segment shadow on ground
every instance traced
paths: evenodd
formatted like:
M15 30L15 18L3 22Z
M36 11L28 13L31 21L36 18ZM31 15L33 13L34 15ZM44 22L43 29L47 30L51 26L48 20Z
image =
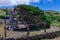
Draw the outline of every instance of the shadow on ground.
M20 29L15 29L12 31L24 32L28 31L27 30L27 28L18 28ZM43 28L30 28L30 31L38 31L43 30Z

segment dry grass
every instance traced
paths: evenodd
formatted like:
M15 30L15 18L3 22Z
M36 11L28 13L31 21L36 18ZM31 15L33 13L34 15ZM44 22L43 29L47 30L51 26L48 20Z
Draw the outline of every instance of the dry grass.
M2 25L0 25L0 37L2 37L4 33L4 29Z
M60 22L52 22L51 25L52 26L60 27Z

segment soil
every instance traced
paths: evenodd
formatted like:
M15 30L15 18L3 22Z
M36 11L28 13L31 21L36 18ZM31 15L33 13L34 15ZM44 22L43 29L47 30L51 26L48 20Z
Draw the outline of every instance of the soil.
M46 29L47 31L46 33L44 33L44 30L35 30L35 31L32 31L30 32L30 35L28 35L34 37L34 36L36 37L36 35L43 35L43 36L46 35L47 36L48 35L48 37L41 40L45 40L46 39L46 40L60 40L60 27L51 27L50 29ZM6 34L7 34L7 38L20 38L20 37L23 37L26 36L27 31L9 31L7 30L7 33ZM4 26L0 25L0 37L4 37ZM49 38L49 36L54 38ZM38 38L40 38L37 36ZM54 36L54 37L53 36Z

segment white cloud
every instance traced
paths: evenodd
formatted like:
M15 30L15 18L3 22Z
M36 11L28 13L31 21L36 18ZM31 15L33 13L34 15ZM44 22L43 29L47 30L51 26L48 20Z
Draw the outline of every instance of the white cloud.
M6 6L8 5L12 5L16 2L12 0L13 1L9 0L0 0L0 6L5 6L6 4Z
M31 2L36 3L34 2L39 2L41 0L0 0L0 6L7 6L12 5L10 6L15 5L24 4L28 4L28 6Z
M29 5L31 3L37 3L41 1L43 1L45 3L49 2L53 2L53 0L0 0L0 6L9 6L22 4L28 4Z

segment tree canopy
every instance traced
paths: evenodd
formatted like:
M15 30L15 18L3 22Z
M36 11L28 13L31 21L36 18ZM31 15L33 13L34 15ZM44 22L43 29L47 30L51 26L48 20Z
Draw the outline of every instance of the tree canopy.
M42 10L37 7L36 7L29 5L19 5L16 7L14 7L19 9L20 8L24 10L26 10L30 12L30 14L37 16L37 19L35 20L39 20L38 19L45 22L50 23L50 22L46 17L43 10ZM33 17L32 19L34 19ZM31 21L32 21L32 20L31 19Z
M22 9L27 10L32 14L35 15L42 19L45 19L45 15L43 10L42 10L37 7L36 7L29 5L19 5L16 7L20 8L24 8Z

